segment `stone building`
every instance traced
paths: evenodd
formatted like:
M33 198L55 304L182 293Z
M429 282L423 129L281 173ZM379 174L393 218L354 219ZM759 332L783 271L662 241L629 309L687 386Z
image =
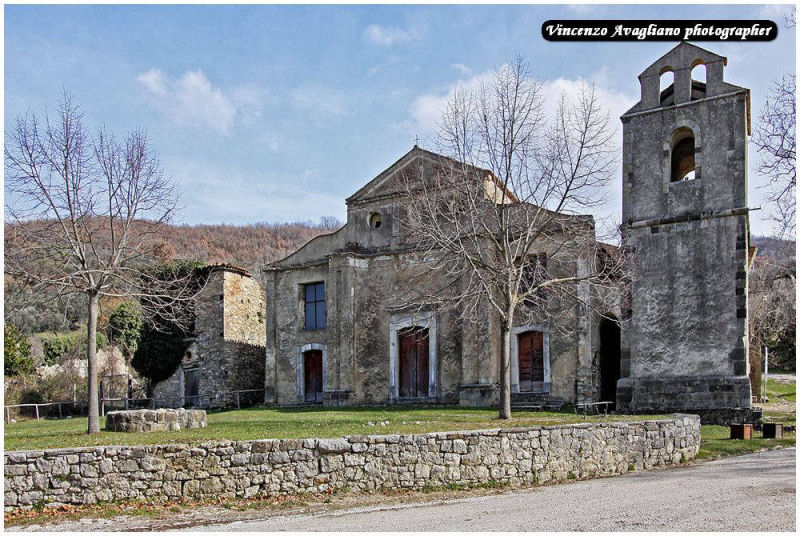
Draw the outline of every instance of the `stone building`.
M688 43L681 43L641 73L641 100L623 116L623 243L634 252L637 265L627 328L623 334L621 367L623 377L618 383L618 408L633 411L684 411L716 415L747 414L752 402L748 371L748 312L749 228L747 198L747 142L750 131L750 90L727 83L722 76L727 59ZM660 78L674 72L674 83L661 91ZM691 79L696 67L705 70L705 81Z
M600 315L576 302L559 315L560 326L546 320L514 326L512 337L512 393L517 403L540 404L616 400L617 410L643 412L692 411L712 420L751 419L751 389L748 377L748 272L751 261L747 199L747 140L750 128L749 90L724 82L725 58L688 43L681 43L640 74L641 100L623 116L623 245L636 259L627 307ZM488 312L477 323L458 322L454 314L432 311L405 313L391 306L397 296L407 292L416 261L399 222L406 194L399 177L409 172L429 174L444 157L416 147L347 199L347 223L337 232L315 238L291 256L266 267L267 320L265 402L280 404L324 403L329 405L419 402L488 405L497 400L499 338L497 318ZM675 81L662 90L661 77L672 72ZM593 230L591 216L563 216L577 219ZM699 65L706 75L693 80L692 73ZM581 258L565 269L580 270Z
M180 365L172 376L155 387L154 396L159 407L229 407L261 400L263 395L265 336L265 297L263 288L246 270L226 263L201 268L198 275L207 279L195 302L194 332ZM248 393L233 393L244 390L254 390Z
M323 403L329 405L405 403L435 403L485 406L498 402L500 335L499 320L487 306L477 322L459 322L454 312L403 311L393 306L398 296L408 292L413 280L410 275L419 265L399 218L406 198L403 174L431 175L447 159L417 146L347 199L347 222L339 231L314 238L295 253L265 268L267 315L265 402L282 405ZM619 327L577 303L561 306L560 327L543 320L516 324L512 333L512 391L516 405L558 406L563 403L613 397L619 369ZM571 220L594 236L593 217L558 215ZM573 259L561 269L577 271L579 259ZM611 385L611 393L601 393L604 385ZM489 197L494 187L485 189ZM547 255L545 244L540 254Z

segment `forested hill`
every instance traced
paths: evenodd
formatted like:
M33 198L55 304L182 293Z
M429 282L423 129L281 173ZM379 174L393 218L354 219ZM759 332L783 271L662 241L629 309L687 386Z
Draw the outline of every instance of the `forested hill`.
M261 223L245 225L209 224L197 225L164 225L155 241L164 258L197 260L206 263L229 263L248 269L256 278L261 279L261 267L264 263L280 259L290 254L316 236L332 232L340 227L341 223L334 218L326 217L315 223L311 221L273 224ZM79 328L86 320L86 299L80 296L67 299L58 299L50 288L35 292L22 281L6 276L4 283L5 306L4 311L5 321L14 323L23 333L35 333L49 331L69 331ZM101 302L101 321L111 310ZM6 237L9 237L9 227L6 223Z
M751 238L751 245L757 246L759 256L769 257L779 261L787 261L795 257L796 251L796 243L793 241L770 237L752 235Z
M166 228L161 240L169 246L169 255L175 258L198 260L207 263L225 262L244 267L257 275L263 263L280 259L290 254L315 236L332 232L342 224L332 218L323 218L319 223L303 222L272 224L261 223L244 225L213 224L170 226Z

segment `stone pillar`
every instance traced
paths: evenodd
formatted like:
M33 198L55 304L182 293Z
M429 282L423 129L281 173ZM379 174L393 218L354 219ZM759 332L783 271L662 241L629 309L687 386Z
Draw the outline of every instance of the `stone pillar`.
M266 311L265 319L266 341L265 359L264 404L277 404L277 380L276 357L277 347L276 316L277 312L276 303L276 287L278 274L277 270L273 269L265 268L264 273L265 293L266 297L265 301Z
M359 260L348 254L333 254L329 258L328 326L330 343L328 351L327 386L323 404L335 406L344 405L352 402L352 397L355 390L355 356L354 345L355 309L354 305L356 288L355 273L356 265Z
M592 316L587 304L591 298L589 284L580 281L577 285L577 295L579 299L576 308L578 344L578 360L576 384L576 402L580 403L594 401L594 391L592 379L592 328L591 324ZM579 278L588 276L588 266L585 258L577 258L577 275Z

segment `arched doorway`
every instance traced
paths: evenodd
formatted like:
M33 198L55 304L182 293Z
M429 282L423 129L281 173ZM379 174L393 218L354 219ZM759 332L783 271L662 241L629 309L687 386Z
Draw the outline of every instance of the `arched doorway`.
M314 349L303 352L304 366L304 398L305 402L319 403L323 401L323 356L321 350Z
M600 381L600 401L609 401L616 402L616 386L620 376L620 326L616 320L608 318L604 318L600 323L599 329L600 339L600 357L599 361Z

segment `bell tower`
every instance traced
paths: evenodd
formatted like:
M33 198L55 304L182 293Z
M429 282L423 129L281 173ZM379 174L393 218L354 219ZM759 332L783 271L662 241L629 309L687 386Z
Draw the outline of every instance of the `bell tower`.
M634 270L628 324L622 343L621 378L617 385L617 408L625 412L687 411L702 414L706 422L739 420L751 414L751 390L748 374L748 306L749 226L747 202L747 143L750 126L749 90L724 82L725 58L683 41L640 74L641 100L623 116L623 243L633 254ZM705 81L691 79L696 66L705 66ZM674 83L661 90L661 76L672 76Z

